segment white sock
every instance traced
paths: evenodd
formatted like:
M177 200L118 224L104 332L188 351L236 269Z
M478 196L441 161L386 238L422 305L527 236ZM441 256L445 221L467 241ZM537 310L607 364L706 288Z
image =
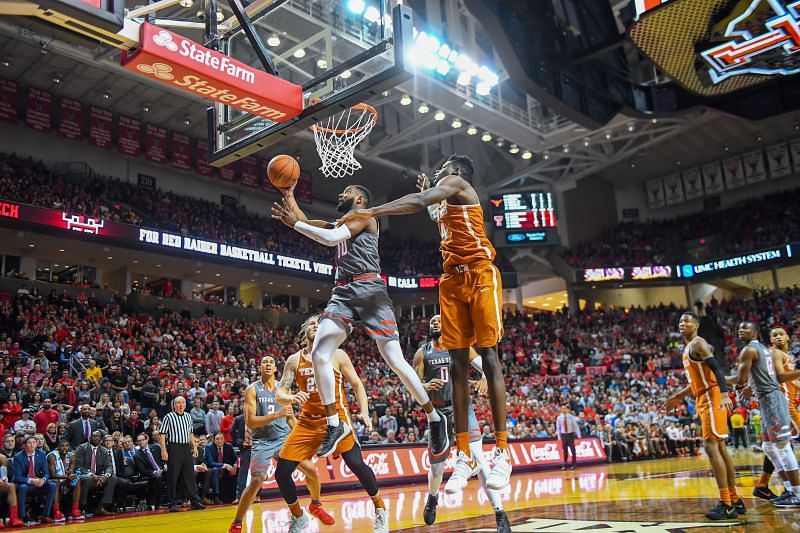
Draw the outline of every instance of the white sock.
M429 489L429 493L434 496L438 497L439 491L443 477L445 463L444 461L436 464L431 464L431 468L428 473Z
M441 417L438 412L434 409L430 413L426 413L427 419L430 422L437 422L441 421Z
M484 459L483 449L481 441L469 442L470 451L473 457L475 457L480 469L478 472L478 476L481 484L483 486L493 508L496 511L503 510L501 493L498 491L486 488L486 483L490 470Z
M404 357L399 341L395 340L376 340L379 351L386 362L395 373L415 400L421 405L427 404L430 400L428 395L424 388L421 380L413 368ZM428 420L438 422L438 414L428 414Z
M335 427L339 426L340 422L339 418L338 413L330 416L326 416L327 422L329 426Z
M330 319L322 319L319 324L312 348L311 355L315 381L320 398L323 405L329 405L335 403L335 378L331 358L334 352L346 338L346 333L337 322ZM328 425L338 426L338 414L328 417Z
M783 481L783 486L784 486L786 490L791 491L793 492L791 483L789 482L791 481Z

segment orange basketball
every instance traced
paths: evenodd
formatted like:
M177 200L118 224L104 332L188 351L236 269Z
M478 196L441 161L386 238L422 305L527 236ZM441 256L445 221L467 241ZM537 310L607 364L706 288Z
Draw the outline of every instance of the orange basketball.
M292 186L299 179L300 169L298 162L292 157L288 155L277 155L268 164L267 172L269 181L277 188L287 188Z

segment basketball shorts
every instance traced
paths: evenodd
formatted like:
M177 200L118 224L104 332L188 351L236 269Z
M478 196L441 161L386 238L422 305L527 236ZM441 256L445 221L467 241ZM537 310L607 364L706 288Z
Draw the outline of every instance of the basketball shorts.
M797 408L796 404L790 401L789 406L790 423L793 437L800 435L800 413Z
M718 441L725 440L728 436L728 423L727 425L728 414L727 409L719 406L722 398L720 390L716 385L698 397L696 405L698 415L701 421L702 435L703 440L710 441Z
M296 462L301 462L314 457L324 437L327 424L326 418L322 417L318 419L300 418L292 429L278 454L280 458ZM337 456L350 450L358 444L351 430L351 433L342 439L332 455ZM340 418L347 420L340 414Z
M278 453L288 438L288 434L274 440L258 439L253 439L251 446L251 456L249 469L251 473L262 473L268 476L268 470L274 457L277 461Z
M499 269L491 263L484 263L474 266L470 265L468 270L462 273L446 273L440 278L439 296L441 312L442 332L440 343L444 349L464 349L476 344L479 349L496 346L503 334L502 309L502 282Z
M335 320L347 333L351 331L353 322L360 319L370 337L376 340L399 340L393 304L388 295L385 282L380 278L354 281L344 285L338 285L333 288L331 297L321 318Z
M759 409L761 416L762 434L768 441L776 441L785 440L791 438L791 420L789 410L789 404L782 390L775 390L767 394L758 397Z
M473 407L470 403L468 407L468 431L471 442L481 441L482 437L481 430ZM453 405L443 407L436 408L441 414L446 416L448 421L449 435L450 442L455 446L455 429ZM441 463L449 457L450 453L449 449L439 456L434 456L431 450L429 441L429 455L431 464Z

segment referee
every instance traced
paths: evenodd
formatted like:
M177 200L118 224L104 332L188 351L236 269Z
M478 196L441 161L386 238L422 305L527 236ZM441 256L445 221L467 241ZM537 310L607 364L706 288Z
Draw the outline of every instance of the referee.
M177 488L178 483L182 482L186 495L191 499L191 508L195 510L205 509L205 505L201 504L198 497L196 487L193 457L197 457L198 453L197 441L192 431L193 427L191 414L185 412L186 402L185 397L179 396L172 401L173 411L165 416L161 426L161 433L164 440L162 448L162 459L167 466L167 492L170 512L178 512Z

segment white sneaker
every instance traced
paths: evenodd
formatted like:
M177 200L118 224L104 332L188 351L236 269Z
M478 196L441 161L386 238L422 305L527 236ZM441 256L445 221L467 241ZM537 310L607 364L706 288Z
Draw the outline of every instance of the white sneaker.
M388 517L386 509L376 508L375 511L374 530L373 528L374 533L389 533L388 521Z
M492 467L486 481L486 488L494 490L502 490L509 485L512 468L507 450L495 448L493 452L492 461Z
M452 474L445 485L445 492L448 494L454 494L459 493L467 486L468 480L479 472L480 467L475 457L469 457L463 452L459 452L458 458Z
M292 514L289 526L289 533L301 533L305 527L309 524L309 515L303 509L301 517L296 517Z

